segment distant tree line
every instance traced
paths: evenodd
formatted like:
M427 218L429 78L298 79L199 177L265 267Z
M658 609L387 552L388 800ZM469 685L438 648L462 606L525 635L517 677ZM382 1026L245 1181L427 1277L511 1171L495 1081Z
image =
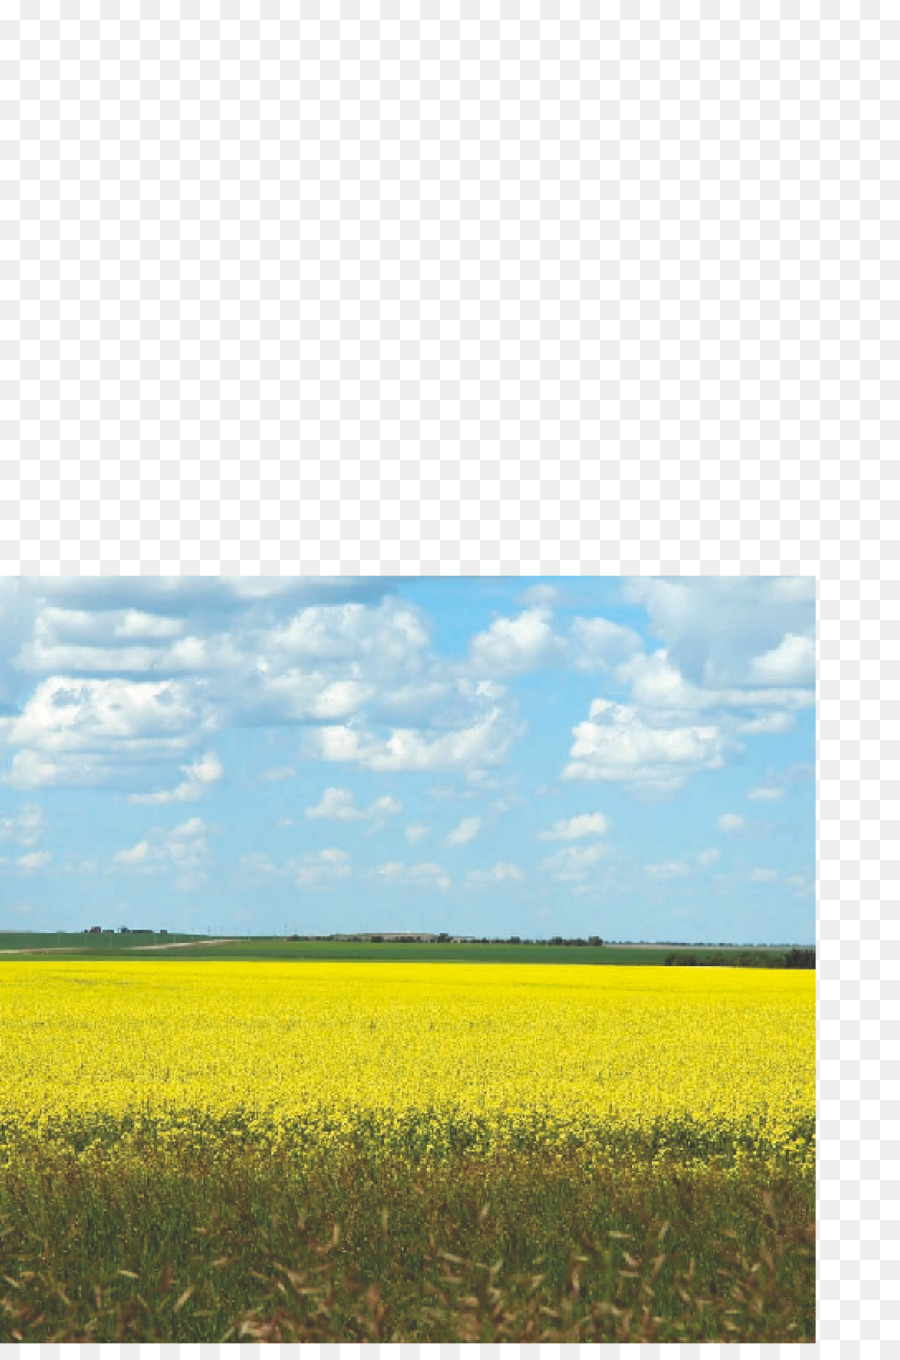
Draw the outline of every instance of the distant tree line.
M600 936L591 936L587 938L576 938L568 939L557 936L547 939L535 939L516 936L508 937L466 937L466 943L509 945L545 946L570 946L597 947L602 946L604 942ZM436 942L441 943L446 941L449 937L439 936Z
M523 938L516 935L508 937L459 937L443 932L424 938L416 934L393 934L387 938L378 934L334 935L320 936L292 934L283 938L292 942L317 940L332 941L401 944L431 943L444 944L460 941L467 944L583 946L599 947L605 943L601 937L593 935L587 938L566 939L558 936L548 940Z
M699 956L686 952L670 952L665 959L666 965L695 966L719 966L766 968L815 969L816 963L816 952L814 948L793 948L787 952L744 950L739 952L703 954Z
M712 952L706 952L706 946L696 945L692 948L705 951L699 954L684 946L670 951L664 958L665 965L807 969L814 969L816 965L816 952L814 948L795 947L784 950L776 948L759 949L721 944ZM523 938L517 935L506 937L459 937L443 932L425 937L414 934L393 934L388 937L379 934L333 935L322 936L293 934L285 938L290 941L321 941L351 943L393 944L448 944L458 942L476 945L507 945L571 947L599 947L604 945L604 939L594 934L586 938L566 938L557 935L548 939ZM675 942L659 942L660 949Z

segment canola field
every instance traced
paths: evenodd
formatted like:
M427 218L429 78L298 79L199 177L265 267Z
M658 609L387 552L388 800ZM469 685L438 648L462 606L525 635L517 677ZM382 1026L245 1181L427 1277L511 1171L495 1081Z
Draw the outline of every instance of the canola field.
M140 1144L215 1157L243 1146L280 1151L302 1166L347 1149L390 1158L439 1161L446 1156L578 1152L587 1164L678 1158L740 1167L745 1162L787 1165L812 1179L815 1166L815 975L804 971L522 965L323 962L54 962L0 962L0 1166L12 1167L31 1149L57 1147L84 1157L127 1158Z

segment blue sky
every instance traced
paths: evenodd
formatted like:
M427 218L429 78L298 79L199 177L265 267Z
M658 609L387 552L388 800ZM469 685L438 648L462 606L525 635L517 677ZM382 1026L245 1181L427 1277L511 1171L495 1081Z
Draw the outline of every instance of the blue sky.
M423 930L494 936L600 935L609 939L813 943L815 935L815 581L811 578L98 578L0 580L0 928L44 930L126 925L229 934Z

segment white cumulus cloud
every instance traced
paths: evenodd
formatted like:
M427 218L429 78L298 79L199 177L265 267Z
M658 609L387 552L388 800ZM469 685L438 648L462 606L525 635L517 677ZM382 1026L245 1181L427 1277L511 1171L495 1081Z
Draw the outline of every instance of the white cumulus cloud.
M217 829L199 817L193 817L173 828L168 834L170 838L180 840L202 836Z
M461 846L471 841L478 833L482 825L482 819L476 816L464 818L447 836L445 842L446 846Z
M215 717L205 710L200 691L194 682L76 679L56 675L37 684L17 716L0 719L0 743L15 752L4 782L20 788L97 786L109 783L134 783L147 764L185 755L202 733L215 727Z
M627 600L644 605L649 615L652 635L661 639L678 670L697 684L705 687L742 686L749 682L784 684L804 683L812 676L802 654L782 656L776 664L753 672L753 660L777 651L787 635L807 637L814 631L815 582L809 578L702 577L652 578L626 578L622 589Z
M784 795L784 790L780 788L776 787L761 786L750 790L748 796L750 800L759 801L777 801L782 799Z
M426 735L416 729L395 729L387 739L380 739L361 729L345 725L325 726L305 732L305 750L310 757L329 761L355 763L366 769L379 772L458 770L472 770L498 762L507 750L514 736L500 709L496 708L470 727L452 731L436 736Z
M615 781L634 787L665 792L677 791L690 774L705 770L721 768L724 763L724 740L718 728L712 725L649 726L633 708L598 698L591 704L588 721L579 723L573 730L574 742L570 751L571 762L563 770L564 779Z
M815 678L815 645L812 637L787 633L776 647L752 659L750 665L750 676L752 680L770 684L811 684Z
M113 857L113 863L121 865L131 865L146 862L150 855L150 845L148 840L144 839L131 848L117 852Z
M267 702L274 705L284 718L300 723L307 721L332 721L353 716L358 713L375 694L374 686L354 678L330 678L320 672L294 668L267 676L264 691Z
M642 643L638 634L631 629L601 617L577 617L572 624L572 653L576 669L583 671L608 671L614 665L642 650Z
M387 599L374 608L358 602L327 606L312 606L302 610L286 626L271 633L267 640L269 651L300 660L307 666L312 663L358 662L370 657L380 666L412 666L429 641L425 621L418 611L393 599Z
M191 694L184 685L174 681L138 682L120 679L71 679L57 676L43 681L36 686L21 714L8 722L6 737L9 744L47 752L73 752L104 748L114 743L119 750L180 736L196 725L196 714Z
M743 817L738 814L730 813L726 813L719 817L717 825L721 831L729 833L739 831L745 828L745 822Z
M133 794L129 796L131 802L143 804L163 804L182 801L195 801L203 797L224 773L224 768L215 753L209 752L192 763L181 766L182 772L185 776L184 780L173 789L160 791L149 794Z
M470 659L473 670L486 675L508 676L533 670L559 659L563 653L563 641L553 633L549 610L540 607L525 611L515 618L500 618L494 621L489 628L473 637L470 646Z
M635 655L618 667L616 673L618 679L631 685L631 697L639 709L659 720L674 721L704 713L717 722L728 720L735 733L769 730L785 730L794 724L797 710L814 705L815 696L811 689L799 686L773 686L699 685L688 681L673 663L665 648L650 654Z
M188 800L199 793L197 779L179 785L177 765L197 759L223 729L297 724L305 731L297 752L328 760L349 761L371 770L477 772L500 763L519 732L515 702L493 670L531 668L557 647L548 617L549 588L535 592L523 614L488 627L474 649L485 657L486 670L433 649L426 613L397 598L394 582L341 579L257 581L162 579L21 583L0 590L0 781L15 788L102 787L119 789L150 805ZM261 779L290 778L296 767L286 764L256 776Z

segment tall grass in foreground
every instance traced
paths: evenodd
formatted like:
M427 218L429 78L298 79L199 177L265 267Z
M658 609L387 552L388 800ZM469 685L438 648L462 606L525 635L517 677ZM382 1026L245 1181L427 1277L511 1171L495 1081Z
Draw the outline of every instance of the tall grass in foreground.
M812 1341L815 1335L813 1182L795 1169L637 1162L588 1170L575 1154L411 1162L346 1151L309 1168L252 1147L235 1148L212 1163L199 1152L166 1153L149 1144L124 1167L48 1144L0 1170L0 1341L628 1341Z

